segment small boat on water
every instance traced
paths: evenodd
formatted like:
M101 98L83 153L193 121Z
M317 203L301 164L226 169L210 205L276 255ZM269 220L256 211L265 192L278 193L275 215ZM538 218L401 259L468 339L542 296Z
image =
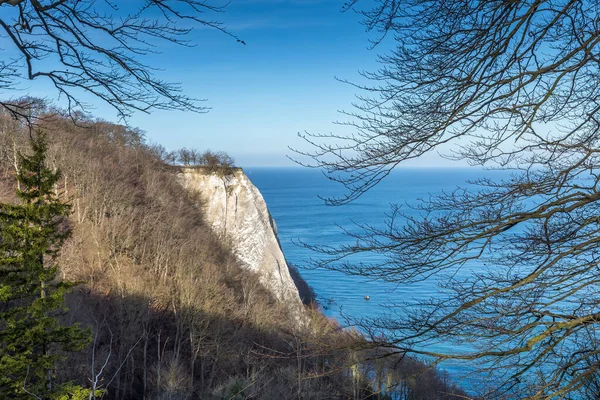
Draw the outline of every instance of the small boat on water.
M370 301L370 296L366 295L365 297L364 295L364 299L368 301L369 299Z

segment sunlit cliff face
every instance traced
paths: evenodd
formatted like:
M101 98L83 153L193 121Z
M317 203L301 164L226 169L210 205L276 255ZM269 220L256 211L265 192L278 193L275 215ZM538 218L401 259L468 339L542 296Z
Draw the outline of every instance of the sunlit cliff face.
M296 320L301 318L302 304L296 287L290 275L289 269L279 243L276 225L260 192L240 169L228 174L211 173L201 169L184 168L177 176L184 187L199 194L207 221L216 233L230 243L232 250L244 267L258 274L260 281L275 298L287 306Z

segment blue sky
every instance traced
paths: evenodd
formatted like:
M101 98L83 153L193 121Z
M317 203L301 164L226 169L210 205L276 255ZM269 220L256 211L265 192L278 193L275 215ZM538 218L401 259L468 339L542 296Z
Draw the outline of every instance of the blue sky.
M204 29L197 30L191 38L198 45L191 49L168 46L157 62L165 71L165 78L181 82L187 94L207 99L206 103L211 109L209 113L201 115L176 112L156 112L151 115L136 114L130 122L146 131L149 139L171 148L184 146L228 151L243 166L291 164L285 155L290 153L287 146L305 148L304 143L296 137L298 132L329 132L340 128L331 123L342 117L336 110L349 108L356 90L348 85L338 82L334 77L359 79L358 70L375 67L375 52L368 50L368 36L355 13L340 13L341 0L233 0L219 18L224 21L230 31L246 42L245 46L220 33Z
M129 124L145 131L149 140L163 145L169 149L185 147L226 151L232 155L240 166L262 166L295 165L285 157L291 154L288 148L308 149L307 145L296 135L300 132L325 133L340 132L346 129L332 123L345 118L337 110L351 110L357 89L338 81L336 77L356 82L362 80L359 71L377 69L376 56L381 49L369 50L369 36L355 12L339 12L344 0L231 0L223 13L211 16L225 23L229 31L248 43L244 46L230 37L212 29L195 29L188 38L196 45L190 49L161 41L159 54L143 59L146 63L161 69L159 76L166 81L179 82L187 95L208 100L204 104L212 109L206 114L187 113L175 111L154 111L150 114L137 113L129 120ZM45 81L23 84L31 95L57 100L57 95ZM116 112L96 99L89 98L94 116L116 121Z

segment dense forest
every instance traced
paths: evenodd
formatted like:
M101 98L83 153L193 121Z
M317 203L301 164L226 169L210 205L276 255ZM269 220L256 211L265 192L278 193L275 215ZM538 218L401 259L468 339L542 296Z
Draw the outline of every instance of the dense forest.
M148 144L140 130L82 116L74 119L46 106L37 108L37 125L32 129L5 111L0 117L0 202L17 204L15 176L21 167L18 154L29 154L30 137L43 132L47 138L46 166L62 175L53 188L61 201L72 206L67 225L72 234L56 255L60 279L77 283L66 298L66 309L55 315L65 324L79 323L82 329L89 329L89 343L83 350L66 352L53 348L59 357L47 379L57 382L70 382L91 389L90 399L189 399L446 399L457 398L465 394L449 382L446 376L418 361L398 356L381 357L387 351L373 347L356 331L341 328L339 324L323 316L315 304L306 307L306 322L299 325L259 282L257 277L242 268L225 243L215 236L203 218L201 201L180 185L160 146ZM298 274L293 273L297 284L305 286ZM0 320L0 334L5 326Z

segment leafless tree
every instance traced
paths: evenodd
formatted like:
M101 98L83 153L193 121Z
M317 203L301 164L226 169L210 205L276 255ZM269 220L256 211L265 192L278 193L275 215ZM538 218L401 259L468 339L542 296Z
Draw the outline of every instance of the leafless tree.
M193 165L192 160L193 154L193 150L188 149L184 147L178 150L178 160L182 165L186 166Z
M225 29L222 24L211 19L210 15L222 12L223 8L204 0L138 0L123 2L95 0L0 0L0 29L6 41L16 49L16 56L6 56L0 63L0 90L6 93L18 87L23 80L47 79L68 103L69 112L87 109L82 97L87 93L101 99L116 109L120 117L126 117L136 111L147 112L152 109L177 109L196 112L205 110L196 99L183 94L179 85L164 81L155 76L156 69L144 63L144 56L156 52L161 42L169 42L187 46L191 44L185 38L194 27L207 27L219 30L243 43ZM18 116L23 116L21 111L9 102L3 102L2 105Z
M235 161L231 156L226 153L221 151L217 152L213 152L208 150L198 156L199 165L202 165L214 169L224 168L229 169L235 167Z
M508 170L503 179L483 178L451 193L431 197L416 206L418 213L407 213L403 207L394 208L386 227L363 226L349 246L315 248L331 256L319 266L402 284L427 281L440 287L436 297L410 308L392 309L390 315L363 324L375 340L400 351L428 355L438 360L453 359L470 360L488 370L500 387L484 397L564 398L579 395L598 378L598 345L595 333L600 327L599 288L600 227L599 223L600 111L600 2L581 0L529 0L515 1L377 0L371 9L366 2L355 0L346 5L363 14L367 28L378 33L373 44L393 39L396 49L380 57L380 70L363 74L373 82L373 86L355 85L363 91L355 110L346 114L352 134L305 135L314 146L312 166L320 167L348 189L345 197L329 199L330 205L351 202L380 181L400 164L436 151L453 160L489 168ZM432 340L473 346L472 351L437 353L427 346ZM355 255L378 252L377 262L355 262Z

